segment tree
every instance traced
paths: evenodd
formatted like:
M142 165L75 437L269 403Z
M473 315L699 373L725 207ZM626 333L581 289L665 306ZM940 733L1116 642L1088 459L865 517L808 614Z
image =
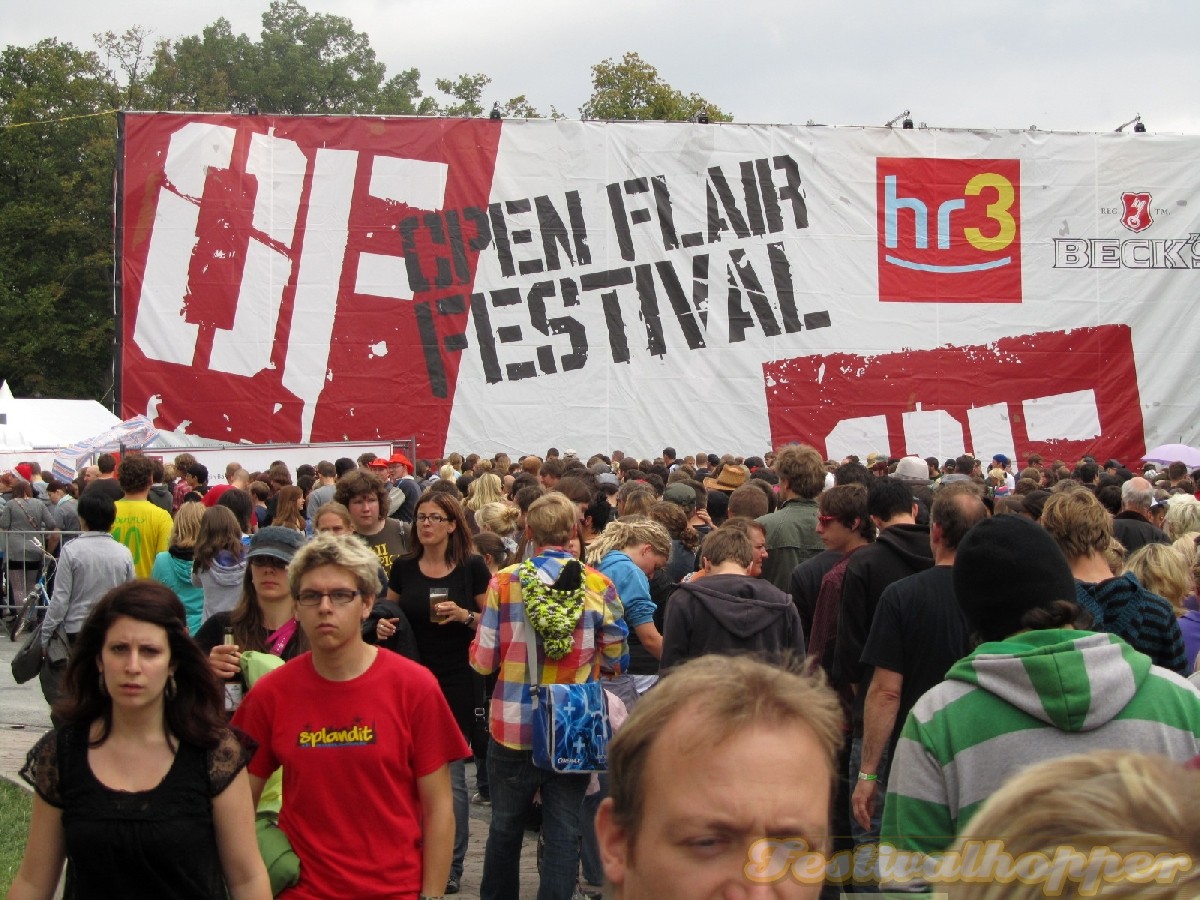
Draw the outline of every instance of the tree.
M386 79L386 66L377 60L366 33L356 31L348 18L311 12L294 0L274 0L262 17L263 28L258 42L234 33L228 20L221 17L199 34L159 42L154 52L154 66L147 77L145 95L148 108L189 111L246 111L253 105L265 114L365 114L430 115L438 113L436 101L422 95L419 70L412 68Z
M154 64L154 55L150 46L150 31L140 26L134 26L119 35L112 31L94 34L93 38L108 60L110 73L119 82L112 68L114 64L124 77L124 93L123 104L126 109L139 109L145 105L145 77Z
M382 87L374 111L382 115L437 115L437 104L433 98L424 96L420 86L420 72L415 68L410 68L390 78Z
M434 80L437 89L457 101L440 107L439 111L445 116L476 117L484 114L482 95L485 88L491 82L491 78L483 74L468 75L464 74L453 80L442 78Z
M145 93L148 108L178 111L196 111L221 112L236 108L243 109L256 102L259 89L257 74L260 68L260 48L245 35L235 35L228 20L220 18L197 35L158 42L154 52L154 65L148 76Z
M262 111L281 114L330 113L355 114L373 112L387 68L376 57L366 33L355 31L350 18L309 12L295 0L273 0L263 18L260 59L258 106Z
M115 138L114 110L122 100L121 92L97 54L47 39L29 48L7 47L0 56L0 370L17 395L103 397L111 388L113 335L111 202Z
M690 121L704 113L712 121L732 121L732 115L723 112L714 104L695 93L685 94L661 80L658 70L634 52L627 52L619 62L607 59L593 66L593 94L580 110L582 118L611 120Z

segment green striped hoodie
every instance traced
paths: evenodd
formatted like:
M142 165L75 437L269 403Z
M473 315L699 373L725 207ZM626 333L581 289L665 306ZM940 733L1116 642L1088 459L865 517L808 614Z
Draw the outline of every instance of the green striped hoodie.
M946 849L981 804L1018 770L1042 760L1097 749L1130 749L1185 761L1200 753L1200 692L1179 675L1159 667L1116 635L1052 629L1020 633L1002 641L983 644L949 670L946 680L921 697L906 720L889 777L881 840L903 849L937 852Z

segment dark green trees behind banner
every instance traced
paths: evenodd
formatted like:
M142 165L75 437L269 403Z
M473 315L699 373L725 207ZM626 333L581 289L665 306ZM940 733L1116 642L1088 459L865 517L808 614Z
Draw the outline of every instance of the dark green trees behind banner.
M258 110L264 114L486 115L495 105L506 118L543 116L524 94L508 99L486 96L492 78L480 73L435 78L437 97L424 94L419 70L412 68L389 75L363 33L346 17L315 13L290 0L274 0L264 15L259 40L233 33L228 20L219 19L198 34L154 41L143 27L96 35L97 51L84 50L50 39L28 47L8 46L0 56L0 373L17 397L79 397L112 401L114 329L113 246L113 182L117 109L217 112ZM686 95L662 81L656 69L632 52L617 63L609 59L592 67L593 94L579 111L587 118L689 120L704 112L714 121L731 118L696 93ZM544 115L562 117L552 106Z

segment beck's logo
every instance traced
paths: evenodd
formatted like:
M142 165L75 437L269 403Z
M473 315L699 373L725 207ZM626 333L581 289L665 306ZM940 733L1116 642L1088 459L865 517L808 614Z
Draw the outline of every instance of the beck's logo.
M1130 231L1138 233L1148 228L1153 222L1151 211L1152 195L1147 192L1126 192L1121 195L1122 205L1121 224Z
M909 158L878 158L877 163L877 229L879 296L881 302L1021 303L1020 160Z

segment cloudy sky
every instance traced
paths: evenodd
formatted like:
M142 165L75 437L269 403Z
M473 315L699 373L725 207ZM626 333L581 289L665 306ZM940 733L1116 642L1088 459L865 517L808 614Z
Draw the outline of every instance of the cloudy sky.
M435 78L480 72L492 77L487 102L523 93L543 112L553 105L572 118L591 92L590 66L632 50L657 67L665 81L686 92L697 92L742 122L850 124L881 124L905 109L930 126L1104 131L1140 113L1151 131L1200 133L1196 87L1200 82L1200 4L1192 0L1019 0L990 4L927 0L844 0L835 3L806 0L607 0L587 3L548 0L307 0L307 9L346 16L366 34L390 73L416 66L429 93ZM2 0L5 44L28 44L49 36L90 48L92 33L143 25L160 38L194 34L219 17L227 17L235 30L257 37L267 0L184 2L177 0L61 0L36 4Z

